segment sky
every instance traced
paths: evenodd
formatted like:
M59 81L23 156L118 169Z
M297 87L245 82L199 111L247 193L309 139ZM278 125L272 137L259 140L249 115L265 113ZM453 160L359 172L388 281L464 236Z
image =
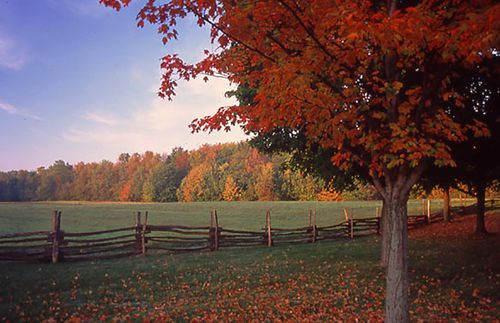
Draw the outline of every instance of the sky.
M19 169L34 170L41 166L47 167L57 160L63 160L71 164L105 160L116 161L120 153L142 153L148 150L160 153L168 153L175 147L194 149L205 143L231 142L247 139L238 127L228 133L224 132L191 134L188 125L194 119L215 113L218 107L235 104L234 99L226 99L223 94L232 87L226 80L218 78L205 83L200 79L179 84L174 101L160 99L156 94L160 84L160 58L168 53L176 53L192 62L200 58L205 48L212 49L207 30L200 30L193 19L188 19L179 24L180 40L164 46L154 27L137 28L135 17L143 1L136 1L118 13L99 4L97 0L0 0L0 171Z

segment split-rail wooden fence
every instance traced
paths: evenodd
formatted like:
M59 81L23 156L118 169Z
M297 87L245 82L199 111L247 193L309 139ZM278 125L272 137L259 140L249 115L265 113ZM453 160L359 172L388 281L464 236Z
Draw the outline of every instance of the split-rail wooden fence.
M210 226L159 225L148 223L148 212L135 214L135 225L121 228L88 232L65 232L61 227L61 211L53 211L52 230L6 234L0 235L0 260L39 262L37 261L54 262L117 258L144 254L157 251L164 251L173 253L209 250L214 251L223 248L243 247L265 245L270 247L274 245L294 243L314 243L318 241L366 236L380 233L380 215L377 207L375 217L355 219L352 211L344 210L345 221L332 225L320 227L316 225L316 210L309 210L309 225L297 228L280 228L271 226L271 213L267 211L265 225L260 231L248 231L219 227L217 211L212 210ZM412 228L442 220L441 212L431 213L429 207L426 214L408 217L408 228Z

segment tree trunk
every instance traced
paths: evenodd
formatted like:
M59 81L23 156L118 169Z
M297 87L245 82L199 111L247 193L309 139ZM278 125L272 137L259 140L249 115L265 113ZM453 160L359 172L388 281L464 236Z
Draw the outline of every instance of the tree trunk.
M381 219L380 217L381 225L381 235L382 239L381 244L381 258L380 263L381 267L385 268L387 267L389 250L390 241L389 222L389 218L386 214L385 210L387 209L385 200L383 200L383 202L381 212Z
M408 265L408 232L407 203L411 188L421 177L428 164L427 160L423 162L413 169L406 164L394 169L384 171L383 177L372 177L373 183L383 198L383 206L382 217L386 217L387 223L383 230L383 240L386 235L388 247L382 246L383 253L387 251L385 313L385 322L390 323L405 323L409 322L409 288Z
M390 170L384 173L383 182L380 178L372 177L373 181L376 188L383 197L384 201L382 215L387 221L387 226L384 225L383 239L387 238L386 245L381 246L383 251L388 253L382 257L387 257L386 276L385 317L385 322L392 323L405 323L409 322L409 288L408 265L408 234L407 203L411 187L418 181L426 167L427 163L423 162L417 168L411 169L405 165L397 169Z
M450 220L450 194L449 187L445 187L444 189L444 193L443 202L444 203L443 208L443 216L444 222L449 222Z
M475 234L478 235L483 235L487 233L485 225L485 203L486 185L483 183L481 183L477 185L477 206L476 227Z
M408 241L407 218L407 207L408 193L403 196L397 191L389 195L385 205L386 210L384 215L389 218L389 240L389 251L386 272L386 286L385 309L385 322L394 323L409 322L409 312L408 301L409 295L408 264L408 253L407 249Z

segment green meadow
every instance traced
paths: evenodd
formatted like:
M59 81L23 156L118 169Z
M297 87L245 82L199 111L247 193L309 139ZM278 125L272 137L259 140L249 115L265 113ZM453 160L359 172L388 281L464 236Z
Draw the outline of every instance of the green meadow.
M384 271L379 265L380 236L304 244L282 245L269 248L263 246L171 255L157 254L110 260L53 264L0 262L0 321L118 321L257 321L383 321ZM258 229L263 225L266 211L271 210L273 225L291 227L308 224L308 209L316 209L319 225L343 221L343 208L351 209L359 217L374 215L378 202L317 203L313 202L248 202L216 203L135 204L108 203L0 203L0 227L3 232L42 230L50 229L51 211L57 208L63 212L63 229L70 231L101 229L133 224L136 210L149 211L151 223L210 224L210 209L217 209L221 226ZM427 321L492 322L499 316L500 282L500 239L498 234L481 239L471 239L467 236L421 235L410 238L411 319ZM418 214L421 210L420 201L412 201L409 208Z
M331 225L344 221L344 209L352 212L355 218L375 217L376 209L381 207L381 201L310 202L280 201L272 202L204 202L182 203L122 203L70 202L42 202L0 203L0 233L6 233L45 230L50 230L53 210L58 210L62 211L62 229L69 232L109 229L131 225L135 223L135 213L148 211L149 217L148 222L152 224L199 225L210 225L210 211L217 210L220 227L250 230L260 230L265 224L265 216L267 211L271 211L272 225L276 227L301 227L308 224L308 216L309 210L316 210L317 226ZM411 200L408 204L410 214L421 214L422 208L421 200ZM432 199L431 210L440 210L442 201Z

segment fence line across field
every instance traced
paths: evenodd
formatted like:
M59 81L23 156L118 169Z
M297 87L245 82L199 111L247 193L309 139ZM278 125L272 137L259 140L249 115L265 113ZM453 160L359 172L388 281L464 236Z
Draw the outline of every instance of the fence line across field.
M264 245L270 247L280 244L303 243L314 243L318 241L351 238L379 234L381 230L381 210L376 206L373 218L355 218L355 213L353 208L343 210L345 221L331 225L317 226L316 219L316 210L309 210L308 217L309 221L307 226L293 228L273 227L271 223L271 211L266 211L265 224L260 231L241 230L219 226L217 209L211 210L210 226L192 226L148 223L148 212L134 214L135 226L89 232L65 232L61 225L62 212L57 210L53 212L52 231L45 231L14 233L0 235L0 260L39 261L52 262L103 259L126 257L133 255L145 255L152 251L184 252L210 250L214 251L224 248ZM443 220L441 211L432 213L428 201L426 210L423 210L421 215L408 216L408 228L412 229L416 227Z

